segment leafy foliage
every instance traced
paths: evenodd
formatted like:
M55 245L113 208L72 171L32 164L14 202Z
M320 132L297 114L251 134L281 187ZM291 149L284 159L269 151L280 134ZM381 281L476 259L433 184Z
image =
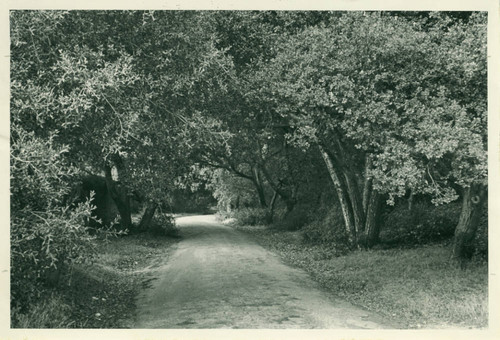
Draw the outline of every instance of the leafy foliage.
M410 192L432 197L434 204L449 204L471 186L487 187L487 118L486 13L296 12L101 11L11 11L11 192L12 300L21 308L38 294L38 287L67 266L90 259L94 242L86 227L91 216L92 202L73 204L68 190L81 173L106 174L106 186L115 201L125 224L130 216L128 200L132 194L153 207L168 205L178 191L205 187L212 190L221 211L232 215L242 223L265 224L276 215L282 219L275 225L285 230L297 230L307 225L302 233L308 242L343 244L345 236L355 244L363 233L376 225L380 196L390 204ZM456 220L447 215L458 214L458 208L447 205L432 210L418 206L411 215L398 208L387 216L385 232L395 243L421 243L451 235ZM152 231L162 235L176 233L172 216L160 213L154 221ZM327 191L329 211L324 218L314 219L323 194ZM346 230L339 230L339 204ZM478 249L486 249L483 238Z
M346 13L328 27L310 27L278 44L278 54L269 64L263 64L256 96L265 96L279 115L287 118L294 129L287 136L298 146L307 148L313 143L322 143L330 148L330 140L339 140L354 158L370 153L375 155L374 167L369 174L374 180L374 187L379 191L398 196L404 195L409 187L437 196L438 202L448 202L457 198L447 181L451 180L464 186L471 181L482 181L485 177L486 86L485 17L480 14L473 15L467 24L459 23L444 31L439 26L424 32L394 16L381 16L377 13ZM465 47L467 53L456 53ZM352 160L360 166L364 162ZM446 170L446 164L452 165Z
M299 230L303 227L309 222L310 218L310 213L309 206L304 205L300 205L295 207L290 211L286 211L286 209L279 214L278 213L279 220L272 226L277 229L291 231L295 231Z
M222 169L217 169L211 172L210 180L208 186L212 191L214 197L217 201L217 205L220 212L224 211L229 212L232 210L230 209L254 206L258 205L256 196L250 182L227 171Z
M381 234L381 241L387 244L400 246L407 245L416 245L441 241L452 237L460 214L460 206L456 204L434 207L431 205L423 203L418 203L413 206L411 212L404 206L398 206L384 218L384 225Z
M270 223L270 218L268 209L262 208L257 207L255 208L243 208L237 209L231 212L229 216L235 219L237 224L242 225L256 226L259 225L266 225Z
M93 237L88 232L87 224L91 216L92 204L88 201L71 208L65 200L69 191L69 181L74 174L74 170L68 166L62 156L67 150L54 146L52 138L45 140L35 137L33 133L29 133L14 124L11 136L11 164L10 168L12 189L11 194L11 299L14 308L26 308L26 303L40 295L40 285L49 282L57 282L57 276L64 273L63 268L69 265L91 260L93 252Z
M154 218L152 225L149 230L153 235L160 236L178 236L179 231L175 224L175 220L173 215L164 213L157 213Z
M341 213L338 208L329 210L324 218L318 218L304 227L301 231L304 242L315 244L328 244L337 249L346 249L348 242L344 227L343 226L343 221Z

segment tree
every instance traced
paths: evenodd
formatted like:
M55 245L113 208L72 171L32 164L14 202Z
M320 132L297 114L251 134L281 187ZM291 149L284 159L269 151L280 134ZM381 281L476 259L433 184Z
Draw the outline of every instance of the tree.
M261 207L272 210L278 196L285 204L288 211L292 210L297 202L301 178L307 177L298 174L299 169L304 169L304 163L294 157L306 161L307 156L293 149L283 137L286 132L283 126L268 112L267 103L256 97L249 97L248 94L255 84L252 80L257 69L258 62L270 60L275 54L275 41L285 32L296 32L304 27L330 21L334 14L326 12L273 12L239 11L235 12L217 12L212 14L216 23L217 47L225 51L233 62L234 67L225 71L229 74L228 92L217 109L209 113L214 122L211 128L226 131L226 136L218 140L207 131L203 134L208 138L195 135L199 149L199 162L206 165L227 170L239 177L252 182ZM200 140L206 141L200 144Z
M71 161L80 168L105 173L109 192L115 201L121 216L122 228L132 228L128 201L131 191L141 189L144 198L154 206L165 197L164 192L172 189L173 180L186 162L189 145L183 144L182 137L190 115L210 107L225 89L223 68L228 64L222 53L215 48L210 18L202 12L85 11L61 12L21 11L12 13L12 80L13 108L24 113L17 122L43 137L49 131L59 131L55 141L69 146ZM118 175L119 183L113 180L113 168ZM151 129L151 124L156 124L158 129ZM147 215L152 217L151 212L155 210L150 208Z
M166 201L177 185L175 179L188 168L193 147L184 137L204 110L214 109L226 90L226 73L221 70L232 66L225 55L215 47L213 23L208 15L202 12L86 11L12 11L11 16L11 292L12 308L28 308L31 300L36 298L42 283L55 283L68 266L91 259L95 243L88 229L93 203L91 194L88 201L76 205L71 199L70 189L85 173L104 175L108 191L119 208L121 228L147 228L158 205ZM139 193L147 206L139 226L132 226L129 202L132 193Z
M11 306L13 310L26 310L32 300L38 298L43 284L56 284L66 268L74 264L90 260L94 254L93 241L95 237L88 234L88 222L91 218L92 205L89 200L73 207L67 199L76 170L67 163L64 156L69 150L54 143L55 136L51 135L48 139L42 139L14 123L11 127L11 147L10 178L11 182L10 215L11 227L10 231L11 261Z
M466 24L459 22L443 31L447 18L440 19L444 25L424 30L418 25L412 25L396 16L383 16L378 13L346 13L327 27L310 27L297 34L284 37L279 45L277 56L268 63L261 63L260 79L254 96L265 96L273 111L295 129L287 136L302 148L316 147L324 159L340 202L348 235L352 244L374 244L377 236L376 214L381 194L388 193L390 202L394 196L401 196L409 189L433 194L443 202L456 198L449 184L438 186L432 182L433 173L446 164L440 159L449 155L455 160L454 167L474 168L475 177L484 181L485 139L485 113L484 40L480 39L484 31L480 14ZM460 184L460 177L450 171L439 179ZM465 147L470 150L467 154L473 161L466 161L460 150ZM465 48L466 52L452 58L457 51ZM461 78L465 70L467 77Z

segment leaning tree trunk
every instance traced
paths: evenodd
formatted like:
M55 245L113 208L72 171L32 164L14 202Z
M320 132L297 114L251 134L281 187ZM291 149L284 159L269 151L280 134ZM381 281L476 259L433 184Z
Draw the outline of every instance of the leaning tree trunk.
M253 167L252 172L252 177L251 179L256 189L258 195L259 201L260 204L262 208L266 208L268 206L267 203L265 195L264 187L263 186L261 177L257 168L258 167Z
M365 211L363 210L362 199L359 192L358 185L354 177L353 173L348 170L343 172L345 180L349 201L351 204L351 209L353 213L354 221L355 235L359 238L364 231L365 227Z
M286 214L290 213L293 210L297 203L297 195L298 187L293 188L291 193L281 187L281 185L275 182L270 174L267 169L263 165L262 171L269 185L275 193L277 193L286 206Z
M329 154L327 153L321 145L318 145L319 150L324 161L335 188L340 204L345 225L347 235L350 246L355 246L356 242L356 238L354 220L352 213L350 209L349 204L347 193L343 184L341 181L338 173L334 166Z
M120 215L120 222L123 229L129 229L132 227L131 212L129 200L129 197L117 187L116 183L112 179L111 167L107 164L105 167L105 176L107 189L111 197L115 203L117 208Z
M271 200L269 208L269 222L272 223L274 218L274 212L276 201L278 195L276 191L275 190Z
M147 230L150 226L156 210L158 206L157 203L151 202L149 202L146 208L138 226L138 229L142 231Z
M262 208L266 208L267 206L266 197L265 199L265 194L264 190L262 186L256 183L255 186L258 194L259 202Z
M340 170L334 166L332 158L329 153L319 146L322 155L333 183L337 192L345 223L349 241L353 247L371 247L377 243L379 238L380 228L378 217L380 209L380 195L372 188L372 180L367 177L367 170L371 165L371 157L367 155L367 160L365 166L365 181L358 181L355 175L355 168L343 166ZM364 186L361 192L360 185Z
M486 195L486 191L483 186L474 184L469 187L464 189L461 214L457 225L455 231L452 253L452 259L457 260L461 263L472 256L471 243L475 236L481 215L484 202Z

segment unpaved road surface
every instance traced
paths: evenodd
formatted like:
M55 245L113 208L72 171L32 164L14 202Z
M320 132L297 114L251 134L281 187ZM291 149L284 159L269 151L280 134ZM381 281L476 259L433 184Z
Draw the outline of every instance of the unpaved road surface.
M135 328L349 328L394 328L378 316L358 308L344 301L334 298L317 286L304 271L284 265L277 256L252 241L247 235L217 222L212 215L182 217L176 221L181 231L182 239L165 262L154 270L151 274L154 278L149 286L139 296L137 302L138 307Z

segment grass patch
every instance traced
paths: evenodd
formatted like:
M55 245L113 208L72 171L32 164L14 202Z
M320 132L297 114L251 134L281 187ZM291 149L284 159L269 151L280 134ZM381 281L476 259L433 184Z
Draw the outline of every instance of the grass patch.
M148 278L147 273L148 268L154 267L166 259L169 249L177 240L171 238L154 236L146 233L115 238L105 242L101 240L98 244L98 256L92 265L74 267L69 280L55 288L47 291L37 304L31 307L29 311L23 314L12 311L13 317L12 328L128 328L135 309L135 297Z
M488 327L488 267L486 262L471 263L465 271L449 263L449 257L451 250L449 243L427 245L412 249L362 250L345 254L325 244L313 245L303 243L299 233L272 230L262 227L236 227L252 235L258 242L267 248L279 254L285 262L303 269L325 288L348 301L396 320L406 328L441 328L454 327L477 328Z

